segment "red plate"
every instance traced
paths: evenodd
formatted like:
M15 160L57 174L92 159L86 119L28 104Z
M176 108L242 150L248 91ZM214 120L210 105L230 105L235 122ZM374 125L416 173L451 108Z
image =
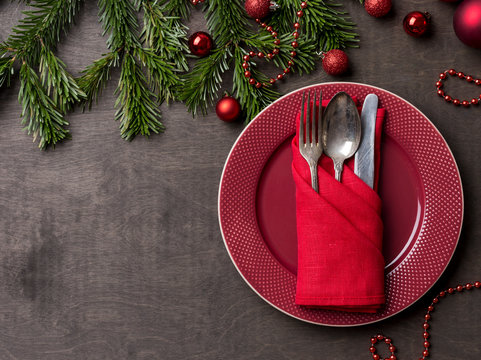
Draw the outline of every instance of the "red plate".
M298 319L317 324L337 326L352 326L370 323L387 318L407 308L428 291L439 278L447 266L455 250L461 230L463 215L463 194L461 180L455 160L446 142L431 122L415 107L401 98L380 88L354 83L325 83L304 89L322 89L323 97L329 98L339 91L344 91L361 100L370 92L379 96L380 106L387 110L382 148L382 163L380 192L383 203L384 239L386 305L376 314L353 313L305 308L295 304L297 256L295 205L295 188L291 173L291 156L290 141L295 132L295 119L300 107L302 89L292 92L267 107L249 124L238 138L227 159L222 176L219 192L219 221L225 244L234 264L244 279L258 295L274 307Z

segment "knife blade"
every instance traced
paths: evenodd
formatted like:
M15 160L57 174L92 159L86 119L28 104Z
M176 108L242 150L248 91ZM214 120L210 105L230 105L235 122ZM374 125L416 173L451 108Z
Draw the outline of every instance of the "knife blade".
M355 155L355 163L354 170L355 174L369 186L373 189L374 183L375 166L374 161L374 149L375 135L376 119L378 104L378 97L374 94L369 94L365 98L361 114L361 119L362 137L360 146Z

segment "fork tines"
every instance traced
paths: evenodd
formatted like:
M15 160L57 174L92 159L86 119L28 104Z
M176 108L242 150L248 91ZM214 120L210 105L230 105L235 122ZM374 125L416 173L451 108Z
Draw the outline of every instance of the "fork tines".
M302 95L301 114L299 129L299 145L310 146L317 145L321 146L321 137L322 131L321 127L322 115L322 93L320 90L318 99L318 92L315 90L313 103L311 108L311 91L309 90L307 94L307 104L309 104L306 109L306 101L305 90ZM317 101L319 105L316 112L316 105Z
M319 192L318 185L317 163L322 154L323 150L321 139L322 132L321 128L322 116L322 95L319 90L319 105L316 117L316 110L317 90L314 94L314 101L311 108L311 96L310 91L308 91L307 100L307 108L306 110L305 92L303 92L302 99L300 124L299 125L299 152L309 165L311 174L311 184L314 191Z

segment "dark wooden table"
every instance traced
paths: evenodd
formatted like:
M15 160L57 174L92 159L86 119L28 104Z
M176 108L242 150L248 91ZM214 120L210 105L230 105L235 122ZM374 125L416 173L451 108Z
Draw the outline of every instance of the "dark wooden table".
M400 359L417 359L422 351L422 322L425 309L432 295L428 295L399 315L377 324L355 328L329 328L307 324L289 317L269 306L244 283L225 251L217 221L217 192L223 164L232 145L243 128L242 124L224 124L213 115L192 119L182 104L162 107L167 133L149 139L138 138L131 143L121 140L114 116L114 90L118 72L90 113L78 111L68 116L73 139L52 150L41 152L21 128L17 96L19 81L14 79L12 89L1 88L0 96L0 359L36 360L41 359L276 359L371 359L368 350L370 335L381 331L394 337ZM423 111L435 124L448 142L457 160L463 181L465 196L464 229L453 260L433 291L455 284L481 279L481 160L481 108L464 109L445 104L435 93L434 84L439 72L451 67L481 77L481 51L466 47L456 38L452 28L452 17L456 5L437 1L395 0L393 12L384 19L372 19L355 0L344 0L346 7L357 25L362 47L348 50L351 61L351 73L339 80L361 82L385 88L405 98ZM468 358L477 360L481 355L481 290L471 294L448 299L440 306L432 323L432 355L434 359ZM97 19L96 1L86 1L75 26L61 43L58 53L75 75L107 49ZM411 10L428 10L433 16L432 35L419 39L408 37L402 29L402 18ZM21 15L24 6L4 0L0 6L0 40L4 40ZM335 80L318 70L308 76L291 78L279 87L284 94L304 85ZM450 89L464 97L481 93L480 88L453 81ZM205 29L202 13L196 12L189 25L192 31Z

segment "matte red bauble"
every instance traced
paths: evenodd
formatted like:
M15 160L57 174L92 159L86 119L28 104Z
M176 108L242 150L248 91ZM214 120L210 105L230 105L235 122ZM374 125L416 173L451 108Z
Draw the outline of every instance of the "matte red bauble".
M188 44L191 53L197 56L202 57L208 55L211 51L213 47L213 41L209 34L205 32L197 32L190 36Z
M234 98L230 96L226 95L221 99L218 102L216 106L216 113L218 117L222 120L226 122L231 122L235 120L240 116L241 112L241 108L239 102Z
M255 19L261 19L265 17L269 14L270 10L272 4L271 0L246 0L245 3L245 9L249 16L250 16Z
M461 41L467 45L476 48L481 48L481 0L464 0L457 8L453 20L453 26L456 34Z
M344 51L337 49L333 49L328 52L323 54L322 66L325 72L330 75L340 75L346 72L348 68L349 64L348 56Z
M381 17L387 14L390 10L392 6L392 1L390 0L365 0L364 5L366 10L368 14L374 17Z
M407 14L403 21L403 27L406 33L414 37L418 37L424 34L428 30L429 26L430 14L428 13L423 13L418 11L414 11Z

